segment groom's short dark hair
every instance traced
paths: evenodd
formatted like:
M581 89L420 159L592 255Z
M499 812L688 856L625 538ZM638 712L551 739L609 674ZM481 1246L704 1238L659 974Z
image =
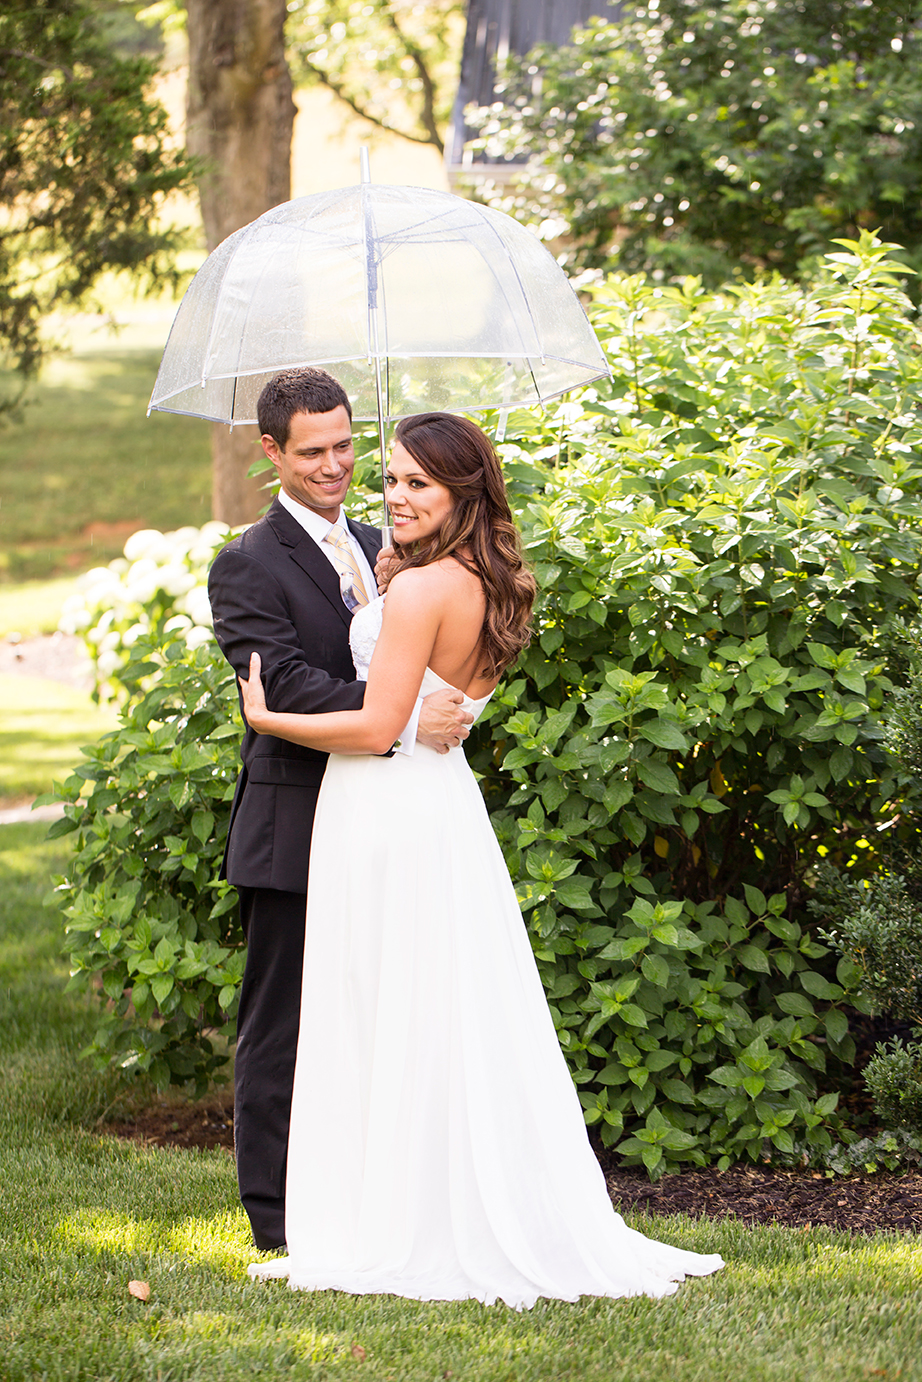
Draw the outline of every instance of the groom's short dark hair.
M343 405L351 421L352 409L348 396L339 381L319 367L306 366L281 372L264 387L257 402L257 417L261 435L271 435L282 451L286 447L290 434L291 419L297 412L327 413Z

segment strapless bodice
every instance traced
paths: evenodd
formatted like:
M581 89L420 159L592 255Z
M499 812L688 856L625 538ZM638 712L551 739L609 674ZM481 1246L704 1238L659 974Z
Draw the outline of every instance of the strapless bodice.
M382 626L385 595L379 595L365 606L356 611L350 626L350 646L354 665L359 679L366 680L375 646ZM445 689L458 690L427 666L425 671L419 694L425 696L434 691ZM464 707L477 719L491 698L491 694L477 700L464 694Z

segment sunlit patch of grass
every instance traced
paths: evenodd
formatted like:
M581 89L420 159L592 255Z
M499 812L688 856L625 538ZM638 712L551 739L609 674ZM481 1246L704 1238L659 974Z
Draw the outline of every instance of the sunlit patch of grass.
M0 799L23 799L51 790L53 780L63 780L80 760L80 747L117 725L117 717L112 709L95 705L89 693L63 683L35 677L0 673L0 702L4 706L0 722Z
M83 1208L59 1220L52 1231L54 1237L71 1250L88 1249L92 1252L131 1256L142 1254L169 1254L181 1262L223 1271L237 1275L254 1256L243 1212L227 1210L210 1216L189 1215L174 1223L151 1218L139 1218L128 1210L117 1212L111 1209L96 1206Z
M23 638L52 633L56 630L65 599L76 591L76 577L61 577L53 580L25 582L3 586L0 602L0 639L12 632L19 633Z
M78 572L118 557L130 530L139 527L170 529L210 519L211 462L209 429L203 421L165 414L145 415L159 362L159 351L110 349L56 359L32 389L20 419L7 426L0 451L0 486L3 492L3 544L0 550L0 581L21 582Z

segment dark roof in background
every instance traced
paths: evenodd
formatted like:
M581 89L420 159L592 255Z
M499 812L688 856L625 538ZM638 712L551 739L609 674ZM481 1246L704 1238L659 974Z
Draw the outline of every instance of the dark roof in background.
M452 171L461 170L464 143L477 133L464 126L463 111L470 104L487 107L503 97L495 91L495 67L510 54L523 55L538 43L550 43L559 47L566 46L575 27L585 25L593 15L616 19L624 8L623 0L469 0L467 25L462 57L461 72L445 159ZM483 156L468 153L463 163L474 171L479 166L486 168Z

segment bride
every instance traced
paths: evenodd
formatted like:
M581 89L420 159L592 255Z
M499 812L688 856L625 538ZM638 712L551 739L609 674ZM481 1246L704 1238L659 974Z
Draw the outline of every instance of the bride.
M332 753L322 784L311 848L302 1001L288 1157L286 1226L287 1256L249 1266L251 1277L285 1277L294 1289L384 1293L425 1300L475 1299L530 1308L539 1297L668 1295L686 1275L711 1274L723 1261L654 1242L628 1227L611 1205L555 1032L511 881L462 747L443 755L417 744L413 756L386 756L419 695L447 685L461 689L475 718L526 642L535 583L522 564L497 456L484 432L462 417L432 412L399 422L387 482L397 555L388 590L355 614L350 636L356 670L368 682L362 710L308 715L273 713L265 708L256 653L244 689L244 713L252 729Z

